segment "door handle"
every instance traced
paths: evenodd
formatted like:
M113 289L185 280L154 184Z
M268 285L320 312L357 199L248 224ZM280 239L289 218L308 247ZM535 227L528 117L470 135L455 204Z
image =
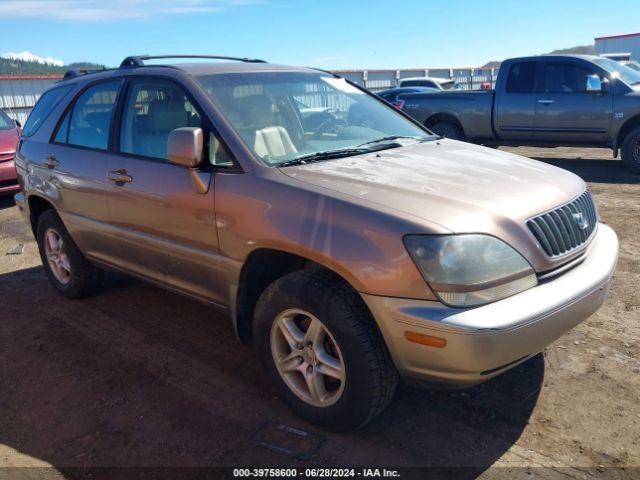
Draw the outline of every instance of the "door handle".
M108 178L115 183L121 185L125 183L130 183L134 179L129 175L127 173L127 169L122 168L111 171L108 175Z
M57 166L59 165L59 160L58 162L55 156L56 155L50 155L44 159L43 164L45 166L49 169L53 169Z
M541 99L537 101L539 102L537 103L545 105L553 104L554 102L554 100L552 99Z

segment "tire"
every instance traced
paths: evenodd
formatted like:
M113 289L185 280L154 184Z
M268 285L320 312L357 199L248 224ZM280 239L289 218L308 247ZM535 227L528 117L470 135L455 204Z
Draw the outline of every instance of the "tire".
M438 121L427 128L432 131L432 132L444 137L455 140L464 141L465 137L464 133L461 127L455 123L450 121Z
M640 127L637 127L626 135L622 143L621 150L621 157L624 165L633 172L640 175Z
M358 294L329 272L304 270L288 274L271 284L262 294L257 303L254 316L254 327L256 347L269 379L277 388L292 410L304 419L335 431L347 431L362 427L382 412L391 400L398 384L398 374L390 358L374 320ZM284 321L297 325L299 334L310 334L312 322L319 321L326 331L320 346L305 346L307 338L299 343L303 350L293 350L290 339L285 338L281 326ZM323 404L317 404L319 396L313 397L305 377L317 378L320 371L321 388L326 394ZM289 358L293 371L281 374L275 358ZM310 358L306 353L310 348L319 354ZM333 362L325 364L327 351ZM325 376L326 371L334 372Z
M37 224L36 237L43 266L52 285L63 295L72 299L85 297L96 291L100 286L103 274L102 270L97 268L87 261L73 241L58 215L52 210L48 210L41 214ZM57 240L63 243L55 243L55 249L53 245Z

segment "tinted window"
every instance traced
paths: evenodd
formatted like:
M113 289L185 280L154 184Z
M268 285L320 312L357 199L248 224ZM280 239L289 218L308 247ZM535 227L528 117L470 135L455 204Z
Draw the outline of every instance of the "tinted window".
M508 74L506 89L506 93L531 93L534 91L536 62L520 62L512 64Z
M7 115L2 111L0 109L0 130L9 130L14 128L15 124L13 120Z
M27 137L33 135L63 97L69 92L72 87L71 85L64 85L66 86L59 87L46 91L40 98L32 110L23 129L22 134L23 137Z
M78 98L67 116L63 121L56 135L55 140L73 145L106 150L108 145L111 116L121 82L120 80L115 80L98 84L89 88Z
M172 82L158 79L136 79L131 82L124 108L120 141L120 151L126 153L161 159L167 159L167 142L170 132L175 129L183 127L202 127L202 120L201 116L180 87Z
M584 68L579 66L568 64L546 64L544 70L544 80L542 88L544 93L567 93L584 92L586 89L586 77L594 73Z

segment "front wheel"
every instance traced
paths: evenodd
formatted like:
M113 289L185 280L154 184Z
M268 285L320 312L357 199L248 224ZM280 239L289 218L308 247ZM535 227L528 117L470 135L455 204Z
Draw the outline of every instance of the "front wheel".
M621 157L625 166L635 173L640 174L640 127L633 130L626 135L622 143L621 150Z
M286 275L269 286L261 296L256 307L254 319L256 345L270 381L275 385L291 408L300 416L314 423L336 430L352 430L363 426L380 413L390 402L398 382L398 376L375 323L358 294L329 273L303 270Z

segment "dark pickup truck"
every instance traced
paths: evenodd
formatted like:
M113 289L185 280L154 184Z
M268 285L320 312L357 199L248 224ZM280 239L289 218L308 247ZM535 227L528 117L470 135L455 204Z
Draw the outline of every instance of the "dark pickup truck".
M616 157L620 151L623 162L636 173L640 173L640 73L610 59L594 56L562 55L545 55L532 57L509 59L502 63L494 91L459 91L400 95L398 105L407 113L436 133L450 138L493 146L505 145L554 146L591 146L612 148Z

